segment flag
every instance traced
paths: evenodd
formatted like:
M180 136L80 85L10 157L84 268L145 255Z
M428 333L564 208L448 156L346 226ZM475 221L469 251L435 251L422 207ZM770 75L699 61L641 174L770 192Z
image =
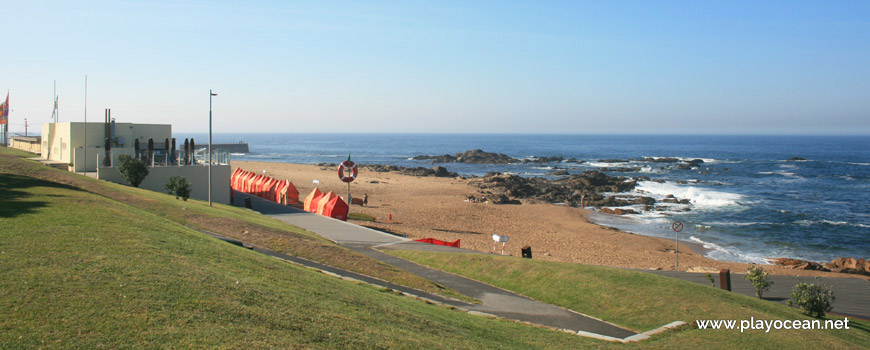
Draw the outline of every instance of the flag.
M9 93L7 93L7 97L5 101L6 102L0 103L0 124L5 125L7 125L8 121L9 105Z

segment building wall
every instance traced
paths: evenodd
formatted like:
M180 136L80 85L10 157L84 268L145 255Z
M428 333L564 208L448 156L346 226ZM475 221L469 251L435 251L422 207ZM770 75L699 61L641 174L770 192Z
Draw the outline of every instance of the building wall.
M208 166L161 166L149 168L149 174L141 184L139 188L165 193L163 186L171 176L181 176L187 179L192 185L191 198L208 201ZM231 167L227 165L212 165L212 201L216 203L230 204L230 187ZM98 172L98 179L127 185L127 183L121 175L117 167L106 167L100 166Z
M10 147L16 148L34 153L41 153L41 144L40 137L12 137L10 140Z
M42 133L42 158L73 163L75 171L96 171L97 157L104 157L106 132L105 123L101 122L87 122L87 140L85 140L85 126L83 122L65 122L63 123L44 123ZM147 148L147 138L154 138L155 148L163 149L164 140L171 137L171 125L165 124L149 124L115 123L115 137L119 140L123 140L123 144L113 146L111 150L114 158L121 154L133 154L135 140L139 139L141 149ZM83 148L86 144L88 149ZM86 162L81 161L86 158Z

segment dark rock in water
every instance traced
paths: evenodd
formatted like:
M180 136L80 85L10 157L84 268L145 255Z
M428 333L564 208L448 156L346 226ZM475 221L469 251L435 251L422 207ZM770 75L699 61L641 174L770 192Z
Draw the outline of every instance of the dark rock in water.
M690 204L690 200L688 199L680 199L679 202L679 204Z
M675 198L671 197L672 198L666 198L661 201L663 203L678 204L679 202L679 200Z
M635 211L630 209L625 209L617 208L613 209L607 208L603 208L598 211L601 213L616 215L638 214L639 213Z
M559 169L561 170L556 170L550 173L550 175L561 176L569 175L569 173L567 170L563 170Z
M638 197L640 198L636 198L633 202L635 204L641 204L646 206L650 206L654 205L656 201L654 198L650 197Z
M806 161L806 159L798 156L794 156L786 160L787 161Z
M688 183L686 180L675 180L675 183L678 184L684 185Z
M566 160L563 161L566 163L571 163L582 164L586 162L583 160L579 160L575 158L570 158Z
M412 158L414 160L431 160L435 163L458 163L481 164L499 164L520 163L520 160L500 153L490 153L479 149L475 149L452 155L446 154L438 156L424 155L419 155Z
M672 194L668 194L667 196L666 194L666 198L674 198L676 197Z
M629 160L617 159L602 159L598 161L602 163L625 163L629 162Z
M599 169L599 171L604 172L640 172L642 168L638 167L604 167Z
M561 162L563 161L563 157L556 156L548 157L538 157L532 156L532 157L525 159L522 160L522 163L526 164L529 163L556 163Z

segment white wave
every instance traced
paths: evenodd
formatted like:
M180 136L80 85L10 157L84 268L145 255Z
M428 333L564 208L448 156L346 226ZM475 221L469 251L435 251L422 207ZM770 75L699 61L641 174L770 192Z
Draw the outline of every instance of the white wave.
M792 172L780 171L776 171L775 174L791 178L800 179L804 179L803 177Z
M584 164L595 167L611 167L616 165L614 164L621 164L619 163L611 163L593 162L588 162Z
M852 162L847 163L853 165L870 166L870 163L864 163Z
M727 249L726 248L714 243L704 241L694 236L690 236L688 240L702 245L706 250L711 250L704 255L717 260L765 264L770 263L767 259L757 254L743 253Z
M742 227L746 226L765 225L780 225L782 224L771 222L736 222L718 221L715 221L706 223L712 226L733 226Z
M870 227L870 225L859 223L851 223L844 221L835 221L823 219L824 220L818 220L814 221L810 220L797 220L792 223L804 226L820 225L843 226L852 226L861 227L865 228Z
M764 171L766 172L760 172L757 174L764 175L772 175L776 173L772 172Z
M542 166L540 167L532 167L533 169L546 170L552 170L556 168L552 166Z
M716 191L692 186L680 186L670 183L660 183L649 181L640 181L635 191L653 195L657 199L662 199L671 194L680 199L689 199L691 203L700 209L705 208L717 208L740 205L739 201L743 199L741 195L732 193Z
M642 167L640 170L641 173L652 173L657 172L659 171L654 171L652 167Z

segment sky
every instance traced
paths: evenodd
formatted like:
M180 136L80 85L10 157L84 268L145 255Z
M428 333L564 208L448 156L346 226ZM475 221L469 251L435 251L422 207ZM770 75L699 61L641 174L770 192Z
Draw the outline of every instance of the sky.
M761 134L831 134L870 135L870 2L866 1L338 1L80 1L0 0L0 92L10 91L10 133L23 133L25 117L31 126L50 121L55 81L57 88L60 121L103 121L106 107L118 122L173 124L173 132L208 132L209 89L218 94L213 100L213 132L470 133Z

